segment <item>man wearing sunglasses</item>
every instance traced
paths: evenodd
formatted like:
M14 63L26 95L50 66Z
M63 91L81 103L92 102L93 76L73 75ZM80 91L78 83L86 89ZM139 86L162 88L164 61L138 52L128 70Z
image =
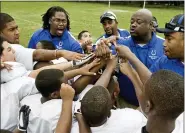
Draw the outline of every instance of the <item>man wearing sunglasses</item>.
M164 48L164 52L166 54L159 59L156 62L150 69L153 72L155 72L161 69L167 69L175 72L183 76L184 78L184 14L181 14L177 15L170 20L170 22L165 24L165 28L157 28L156 31L160 33L164 33L165 37Z

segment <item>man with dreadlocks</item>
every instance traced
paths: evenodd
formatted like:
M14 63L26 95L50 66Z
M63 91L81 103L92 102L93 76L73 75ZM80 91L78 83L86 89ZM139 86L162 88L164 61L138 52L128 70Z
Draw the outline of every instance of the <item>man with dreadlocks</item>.
M77 40L73 37L69 31L70 29L70 24L69 15L65 9L61 7L57 6L52 6L54 7L50 7L43 16L42 18L43 24L42 28L36 31L32 36L29 42L28 47L29 48L36 48L36 44L41 40L43 40L52 41L54 44L56 49L63 49L75 52L82 53L82 49L80 45Z

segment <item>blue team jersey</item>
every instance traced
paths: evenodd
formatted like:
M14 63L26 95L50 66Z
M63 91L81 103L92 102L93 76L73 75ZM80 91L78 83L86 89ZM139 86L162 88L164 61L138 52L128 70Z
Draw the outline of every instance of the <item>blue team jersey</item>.
M157 36L156 35L154 32L152 35L152 39L146 44L147 45L141 46L135 42L132 38L133 37L130 37L127 39L122 40L120 43L120 45L125 45L129 47L130 49L144 65L148 68L150 68L152 64L154 64L158 58L159 60L159 58L164 55L163 49L163 45L164 39ZM129 78L125 75L120 72L118 75L118 80L120 88L120 95L128 102L134 105L139 105L138 102L135 92L134 86Z
M128 38L126 37L130 36L130 34L127 30L123 29L118 29L119 36L123 39ZM96 42L93 46L94 51L97 44L100 40L102 38L107 38L111 36L112 35L103 34L105 35L103 35L99 38L98 38ZM115 46L113 45L111 45L110 48L112 50L112 54L116 54ZM120 41L121 40L117 40L118 45Z
M184 77L184 64L178 59L170 59L166 56L165 55L163 56L156 61L155 64L152 65L150 69L151 72L156 72L161 69L165 69L173 71L179 74Z
M74 38L68 30L65 30L62 36L60 37L56 36L52 36L49 31L50 30L44 29L40 29L36 31L32 36L29 42L28 47L29 48L34 48L35 50L36 46L36 45L39 41L44 40L52 41L55 46L55 48L60 50L62 49L71 51L75 52L82 53L82 48L75 38Z

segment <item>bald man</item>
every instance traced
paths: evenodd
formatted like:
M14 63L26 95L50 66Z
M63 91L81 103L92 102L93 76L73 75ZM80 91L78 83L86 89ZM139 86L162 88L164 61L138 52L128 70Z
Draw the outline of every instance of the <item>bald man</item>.
M125 45L129 47L130 49L144 65L148 68L150 68L152 64L154 64L158 58L160 58L163 54L163 45L164 39L158 36L153 32L152 13L147 9L141 9L137 11L131 16L130 23L130 32L131 36L126 40L121 41L121 45ZM118 76L118 80L120 88L120 94L123 99L129 103L137 106L139 105L136 96L133 85L129 78L125 75L119 72Z

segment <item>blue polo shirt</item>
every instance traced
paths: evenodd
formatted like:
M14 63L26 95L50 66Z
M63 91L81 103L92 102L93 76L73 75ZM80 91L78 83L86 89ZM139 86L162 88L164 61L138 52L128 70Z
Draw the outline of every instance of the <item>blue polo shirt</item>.
M124 39L128 37L129 35L130 37L130 34L127 30L123 29L118 29L119 36L122 38L121 41L122 43L122 39ZM103 35L99 38L98 38L96 42L93 46L93 49L94 51L97 44L100 40L100 39L105 38L107 38L111 36L112 35L103 34L105 35ZM115 46L113 45L111 45L110 48L112 50L112 54L116 54ZM118 42L117 43L119 44L120 43L120 39L116 41Z
M71 51L75 52L82 53L82 48L75 38L74 38L68 30L65 30L62 36L60 37L56 36L52 36L49 31L50 30L44 29L40 29L36 31L32 36L29 42L28 47L29 48L34 48L35 50L36 46L36 45L39 41L44 40L52 41L55 46L55 48L60 50L62 49Z
M125 45L129 47L130 49L144 65L148 68L150 68L160 57L164 55L163 50L163 45L164 39L160 37L156 36L156 35L154 32L152 35L152 39L145 45L143 47L136 43L131 36L127 39L125 40L121 40L123 41L119 43L122 45ZM118 80L120 88L120 94L124 99L125 100L130 103L137 106L139 105L138 102L135 91L134 86L129 78L125 75L120 72L118 75Z
M155 64L152 65L150 69L151 72L156 72L161 69L165 69L170 70L179 74L184 77L184 64L178 59L171 59L164 55L165 56L163 56L156 61Z

